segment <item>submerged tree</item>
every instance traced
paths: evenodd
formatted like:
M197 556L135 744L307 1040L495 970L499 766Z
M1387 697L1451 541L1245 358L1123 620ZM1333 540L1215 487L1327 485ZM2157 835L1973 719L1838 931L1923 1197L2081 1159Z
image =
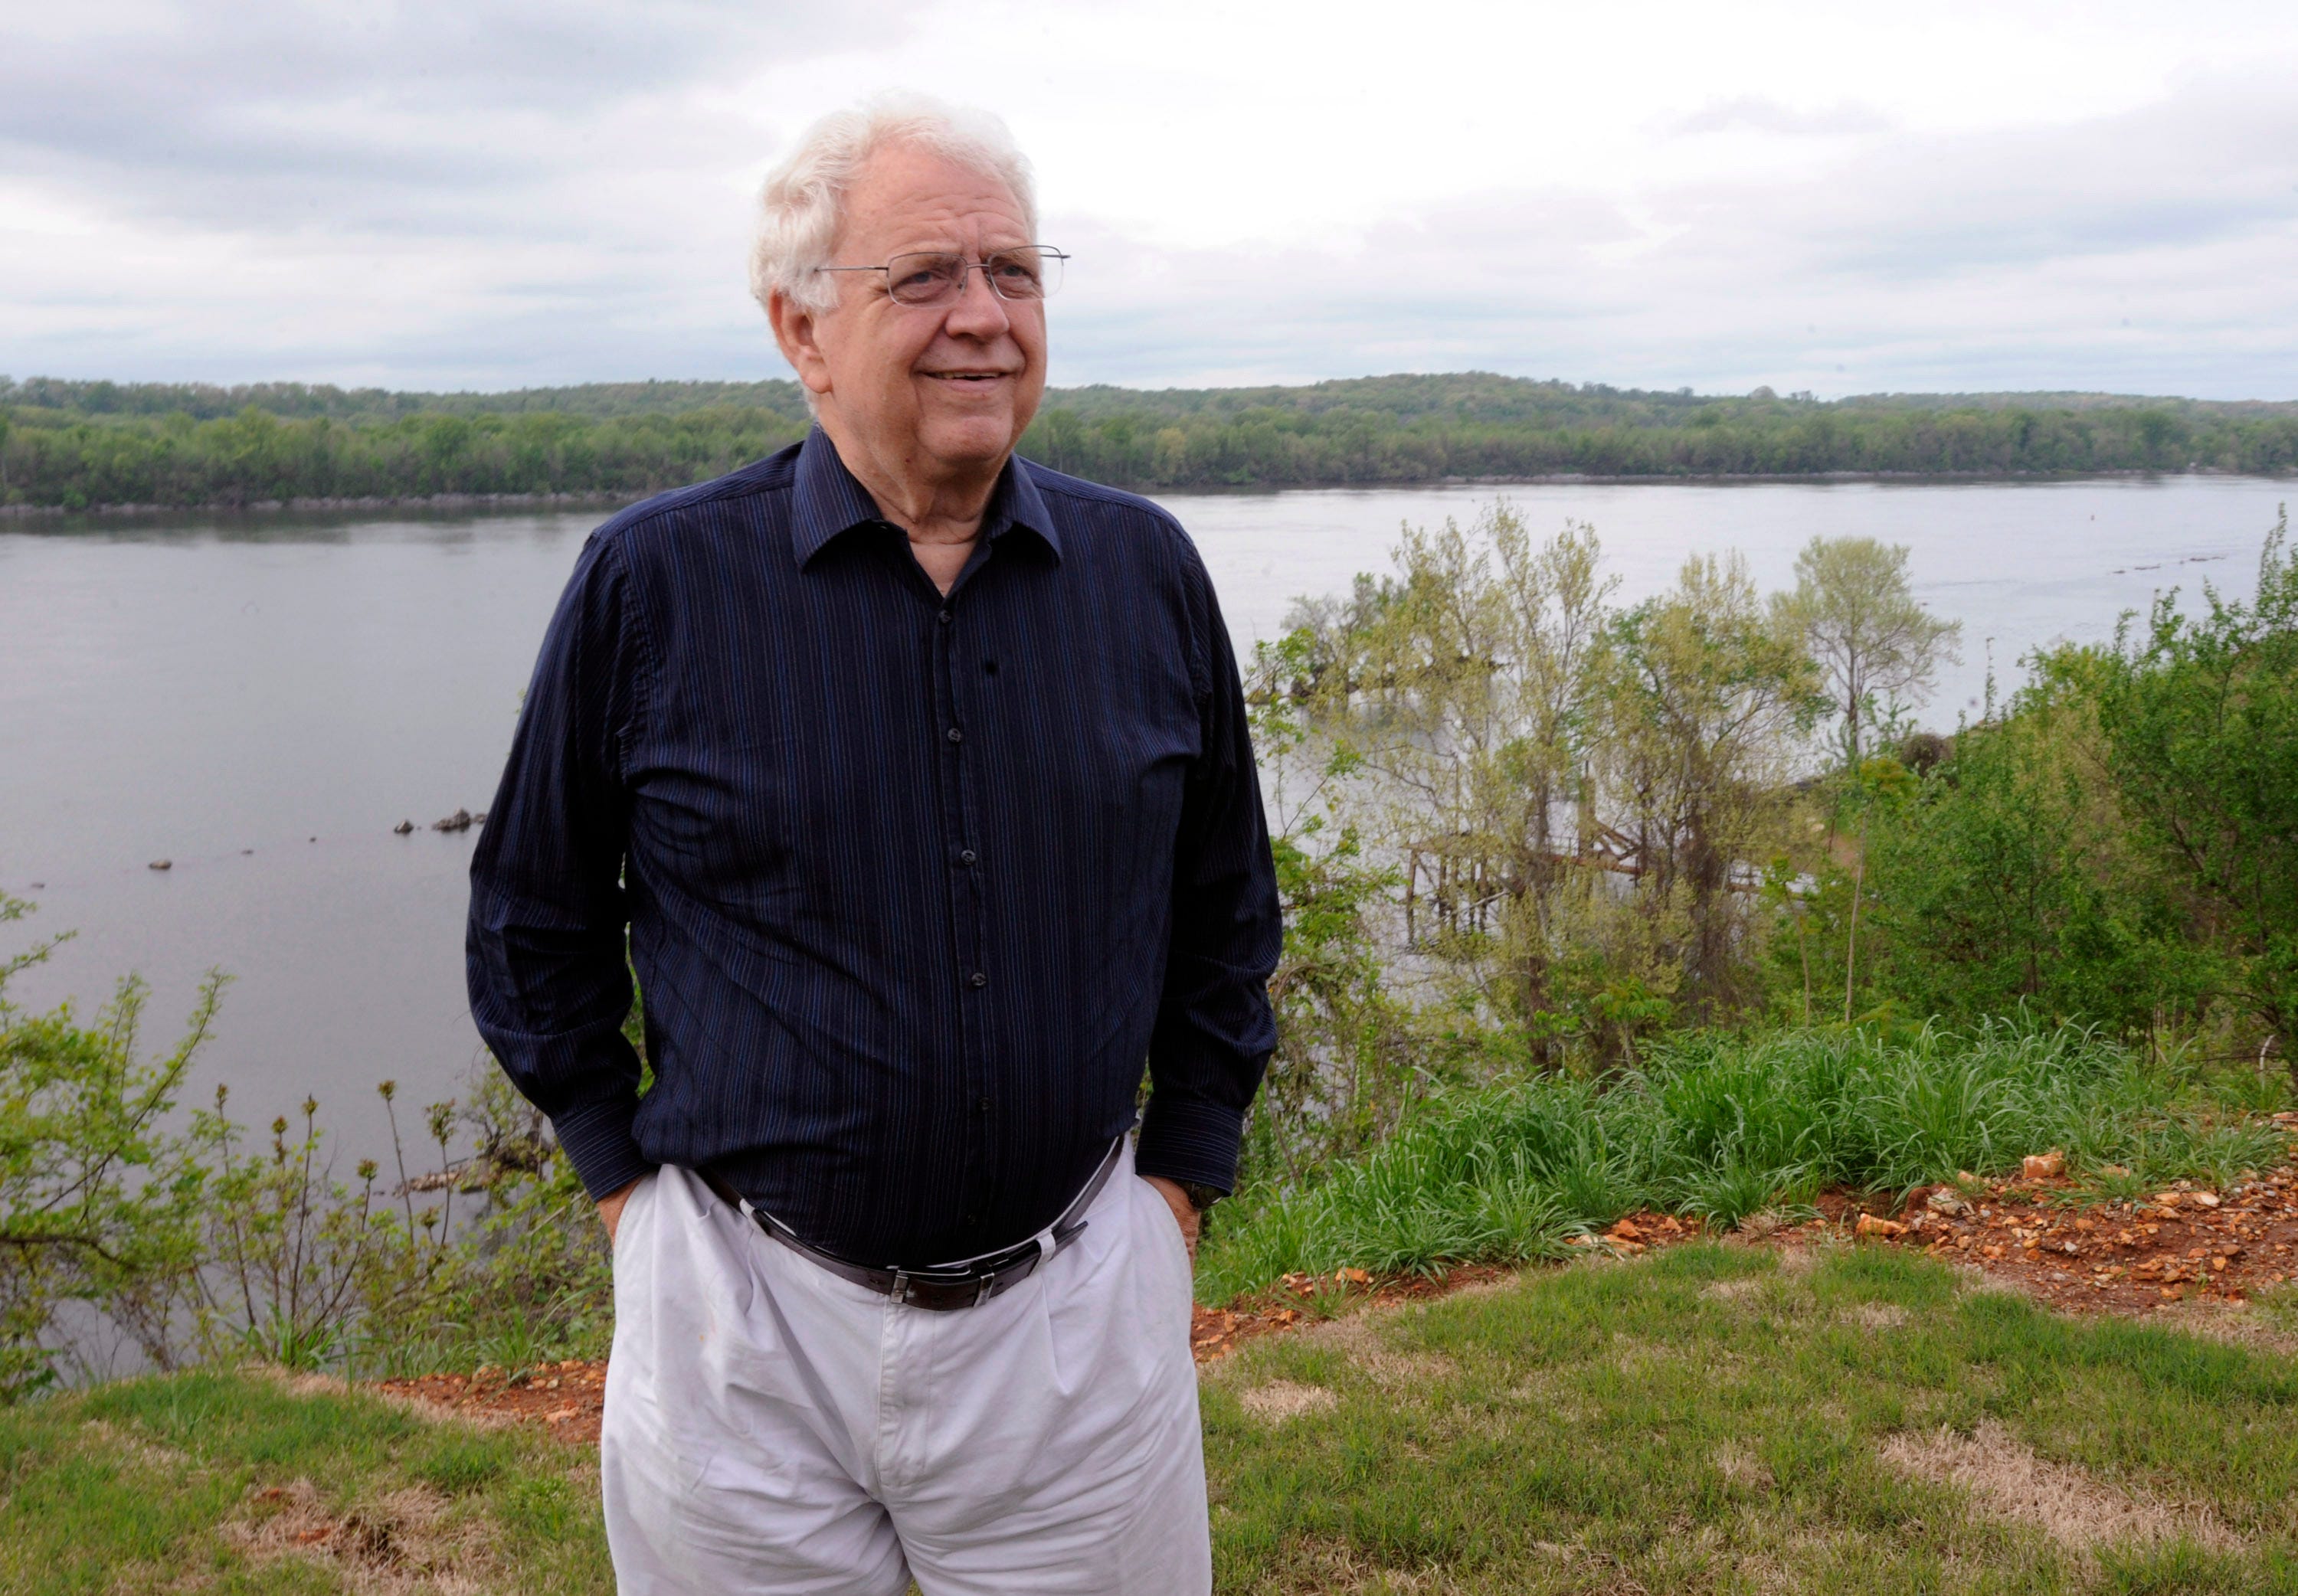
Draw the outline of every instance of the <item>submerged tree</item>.
M1537 545L1512 507L1496 503L1467 532L1451 520L1434 533L1408 527L1396 551L1397 578L1360 582L1347 604L1303 608L1315 631L1323 719L1362 758L1368 814L1379 816L1380 840L1401 875L1406 939L1468 974L1492 1012L1537 1030L1558 1003L1552 988L1560 906L1585 888L1576 806L1585 788L1590 671L1616 580L1600 575L1597 538L1580 525ZM1532 1051L1545 1063L1547 1039L1535 1034Z
M1509 505L1498 503L1469 528L1405 529L1390 578L1360 578L1348 600L1299 608L1283 690L1311 707L1308 719L1352 760L1348 783L1367 860L1393 869L1401 891L1388 970L1409 971L1488 1024L1506 1056L1553 1068L1574 1040L1607 1060L1632 1060L1640 1033L1739 1006L1757 922L1746 889L1785 843L1793 759L1818 704L1814 674L1796 635L1776 627L1739 561L1693 561L1670 594L1621 613L1593 531L1579 525L1537 542Z
M1797 636L1768 616L1740 558L1694 558L1684 565L1674 590L1629 610L1609 627L1603 657L1602 735L1598 743L1603 798L1635 846L1636 899L1647 919L1680 921L1682 942L1673 963L1680 971L1688 1019L1715 1019L1746 1002L1752 915L1733 897L1753 897L1764 863L1788 848L1793 757L1823 704L1816 671Z

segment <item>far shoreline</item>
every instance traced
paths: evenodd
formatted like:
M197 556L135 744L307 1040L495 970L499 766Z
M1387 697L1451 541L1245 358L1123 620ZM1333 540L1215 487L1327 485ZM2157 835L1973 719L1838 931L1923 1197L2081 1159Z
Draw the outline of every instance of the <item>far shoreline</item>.
M1799 473L1682 473L1611 475L1575 473L1483 476L1448 475L1379 481L1331 481L1124 488L1145 497L1228 497L1301 492L1379 492L1453 487L1800 484L1833 485L1863 484L2042 484L2211 477L2265 482L2298 482L2298 473L2259 473L2204 467L2177 470L2126 468L2084 472L1988 472L1842 471ZM515 511L626 506L692 484L661 488L571 492L302 498L249 501L213 500L190 504L0 505L0 520L29 520L76 517L147 518L172 515L244 515L409 510Z

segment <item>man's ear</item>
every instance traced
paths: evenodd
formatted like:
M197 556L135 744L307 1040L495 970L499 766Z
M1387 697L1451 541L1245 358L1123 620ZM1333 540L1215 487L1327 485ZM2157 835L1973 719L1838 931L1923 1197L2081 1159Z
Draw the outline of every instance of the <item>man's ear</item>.
M817 339L818 325L816 314L794 303L779 289L769 294L768 315L778 345L803 385L816 395L829 393L831 386L829 368Z

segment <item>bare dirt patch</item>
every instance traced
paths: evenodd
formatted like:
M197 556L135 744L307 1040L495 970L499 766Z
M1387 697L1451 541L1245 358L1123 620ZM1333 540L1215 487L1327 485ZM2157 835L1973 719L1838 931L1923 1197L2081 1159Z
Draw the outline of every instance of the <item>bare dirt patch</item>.
M488 1365L471 1374L434 1374L379 1383L376 1389L432 1413L443 1413L475 1422L530 1422L541 1424L558 1439L572 1443L596 1444L599 1435L607 1363L604 1360L568 1360L511 1372Z
M1901 1435L1889 1438L1881 1450L1884 1461L1910 1476L1961 1487L1994 1515L2034 1526L2072 1551L2087 1551L2101 1543L2164 1542L2186 1537L2212 1549L2227 1549L2238 1542L2203 1509L2178 1509L2105 1485L2078 1468L2045 1460L1992 1420L1967 1437L1945 1428L1924 1436Z

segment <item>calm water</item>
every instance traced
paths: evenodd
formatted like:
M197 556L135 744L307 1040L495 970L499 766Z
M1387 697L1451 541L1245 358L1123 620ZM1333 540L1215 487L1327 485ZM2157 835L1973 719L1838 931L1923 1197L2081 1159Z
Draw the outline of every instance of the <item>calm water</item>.
M454 519L201 518L0 533L0 889L39 902L34 930L78 930L51 963L18 980L20 1002L97 1001L130 969L153 984L152 1039L171 1038L202 971L218 965L236 977L195 1092L227 1080L242 1116L263 1121L315 1091L356 1148L372 1148L382 1129L372 1084L394 1076L414 1104L452 1094L478 1047L462 991L460 928L471 836L434 834L430 820L489 802L540 633L594 514ZM2048 484L1532 486L1506 490L1538 533L1592 522L1631 599L1663 588L1688 553L1740 550L1763 586L1785 585L1795 551L1814 534L1865 534L1910 545L1918 592L1937 612L1965 622L1965 665L1947 675L1928 718L1945 726L1980 694L1988 648L2006 683L2021 652L2055 639L2096 640L2167 585L2250 595L2261 539L2292 484L2235 478ZM1240 643L1275 634L1294 595L1340 590L1357 570L1385 568L1400 523L1470 519L1496 489L1451 489L1175 498L1167 501L1198 538Z

